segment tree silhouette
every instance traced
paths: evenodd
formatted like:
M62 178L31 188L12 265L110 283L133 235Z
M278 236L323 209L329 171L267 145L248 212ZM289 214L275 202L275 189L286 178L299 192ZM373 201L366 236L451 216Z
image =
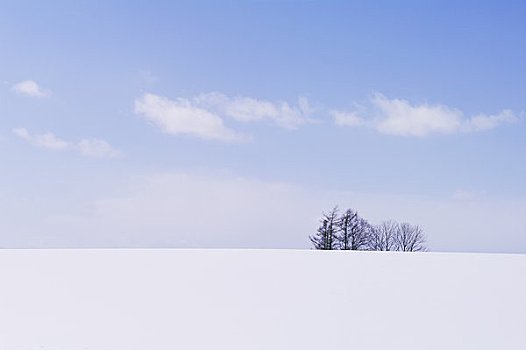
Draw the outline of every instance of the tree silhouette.
M400 223L396 232L395 240L397 246L397 250L409 252L422 251L428 251L425 245L426 239L422 229L416 225L412 225L408 223Z
M347 209L338 221L338 230L336 234L337 248L341 250L357 250L364 249L367 245L369 240L369 236L371 232L371 227L365 219L361 218L358 214L358 212L352 209Z
M399 224L395 222L390 220L383 222L379 225L373 227L368 244L368 249L376 251L386 251L397 250L397 243L396 238Z
M335 236L337 228L338 216L338 208L336 205L328 214L324 213L319 227L316 234L309 237L315 249L322 250L331 250L336 249L336 243Z

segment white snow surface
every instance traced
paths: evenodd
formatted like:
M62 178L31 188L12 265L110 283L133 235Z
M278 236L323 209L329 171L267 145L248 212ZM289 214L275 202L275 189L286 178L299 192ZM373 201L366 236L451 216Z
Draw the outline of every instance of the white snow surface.
M403 253L280 250L105 250L0 250L0 350L86 350L263 349L268 350L317 349L441 349L526 349L526 256L497 254Z

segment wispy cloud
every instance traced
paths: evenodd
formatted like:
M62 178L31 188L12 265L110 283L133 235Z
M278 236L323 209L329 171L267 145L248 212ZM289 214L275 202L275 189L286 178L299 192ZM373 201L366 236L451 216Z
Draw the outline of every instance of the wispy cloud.
M364 118L360 117L358 113L354 112L346 112L334 110L330 112L333 117L334 122L336 125L343 126L350 126L352 127L365 125L366 122Z
M462 111L458 109L439 104L412 104L406 100L400 99L390 99L381 94L374 94L370 100L370 108L364 112L335 112L334 119L335 124L345 126L366 126L374 128L380 133L401 136L423 137L432 134L447 134L482 131L493 129L501 125L515 123L520 119L510 110L506 110L494 115L482 114L467 118Z
M26 80L17 83L12 86L12 90L17 93L20 94L33 97L45 97L51 95L51 91L44 89L38 85L35 81L31 80Z
M115 149L108 143L106 141L98 139L83 139L78 142L70 142L62 139L50 132L48 132L41 134L32 134L25 128L15 128L11 130L13 134L26 141L32 145L37 147L57 151L72 150L76 151L81 155L86 157L103 158L114 158L122 156L122 152Z
M291 129L295 129L309 121L308 117L312 110L306 98L300 97L296 106L283 101L279 101L275 102L256 98L239 96L235 97L231 97L215 92L200 95L193 98L193 103L200 107L210 109L221 115L228 117L240 122L270 121L281 127Z
M431 105L427 104L417 105L411 105L408 101L400 99L389 99L380 94L375 94L372 99L372 103L378 110L379 114L375 122L375 126L378 131L382 133L404 136L425 136L432 133L438 133L449 134L460 130L462 126L462 111L450 108L444 105Z
M170 172L120 178L101 179L112 191L103 195L94 201L74 202L35 201L37 210L22 213L27 222L37 228L29 231L48 236L47 240L35 239L36 244L55 246L71 246L72 242L77 246L130 246L226 247L309 248L308 234L315 232L322 211L338 203L341 208L354 207L374 225L388 218L423 225L433 250L453 250L520 251L517 245L526 229L526 223L520 214L526 214L526 201L481 197L472 192L459 191L453 197L437 198L416 195L329 191L303 187L288 183L277 183L241 177L235 174L209 169L204 173ZM12 245L27 245L23 235L10 235ZM5 221L0 220L0 232L11 232ZM2 209L9 214L15 206L10 201ZM477 241L474 245L472 232L477 232ZM14 225L14 233L21 228ZM81 184L89 188L93 184Z
M250 140L251 137L226 126L226 120L244 123L263 121L268 121L280 127L290 129L296 129L300 126L311 121L308 117L313 111L306 98L299 98L297 104L293 105L282 101L275 102L249 97L231 97L216 92L198 95L190 98L179 97L172 99L150 93L146 93L135 100L135 113L141 115L166 133L175 135L184 134L191 135L205 139L241 142Z
M27 129L23 128L16 128L12 130L15 135L35 146L42 148L53 150L65 150L71 146L68 142L61 139L56 136L51 132L35 135L30 134Z
M383 134L407 137L424 137L435 134L449 135L448 134L488 131L502 125L516 123L520 119L510 110L504 110L496 114L481 114L468 117L460 109L441 104L414 104L406 100L397 98L391 99L379 93L372 94L366 105L357 105L351 110L339 110L327 108L313 109L306 98L301 98L294 104L282 101L273 101L243 96L230 97L221 93L214 92L201 94L188 98L179 97L172 99L149 93L144 94L135 100L135 112L151 122L166 133L174 135L185 134L207 139L237 142L251 140L250 136L241 133L227 125L227 121L241 123L267 122L286 129L296 129L305 124L316 122L311 116L316 112L330 115L335 125L345 127L369 127Z
M76 146L81 155L88 157L99 158L116 158L122 156L122 152L115 149L107 142L103 140L93 138L91 139L84 139L77 143Z
M135 100L135 113L141 115L156 126L165 133L174 135L185 134L199 137L205 139L234 142L247 141L249 137L227 127L220 116L197 106L189 100L184 98L178 98L173 100L160 96L149 93L147 93Z
M480 131L489 130L497 127L503 124L509 124L517 122L520 119L510 110L504 110L499 113L494 115L479 114L473 117L464 123L464 131Z

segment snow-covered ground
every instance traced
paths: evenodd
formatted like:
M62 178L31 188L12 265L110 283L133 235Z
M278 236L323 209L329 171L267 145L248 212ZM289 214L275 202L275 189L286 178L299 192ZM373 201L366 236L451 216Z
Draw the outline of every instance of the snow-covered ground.
M526 255L514 255L296 251L278 250L0 250L0 350L86 350L263 349L267 350L316 349L477 349L526 349Z

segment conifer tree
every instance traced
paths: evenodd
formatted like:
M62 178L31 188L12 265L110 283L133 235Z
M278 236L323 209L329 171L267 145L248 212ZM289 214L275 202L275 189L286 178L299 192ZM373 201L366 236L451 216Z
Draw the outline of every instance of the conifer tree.
M324 213L319 227L316 234L309 237L315 249L322 250L331 250L336 249L336 233L338 222L338 209L336 205L329 213Z
M357 211L348 208L338 220L338 229L336 233L336 243L337 249L344 250L359 250L366 249L371 235L371 225L364 219L359 216Z

